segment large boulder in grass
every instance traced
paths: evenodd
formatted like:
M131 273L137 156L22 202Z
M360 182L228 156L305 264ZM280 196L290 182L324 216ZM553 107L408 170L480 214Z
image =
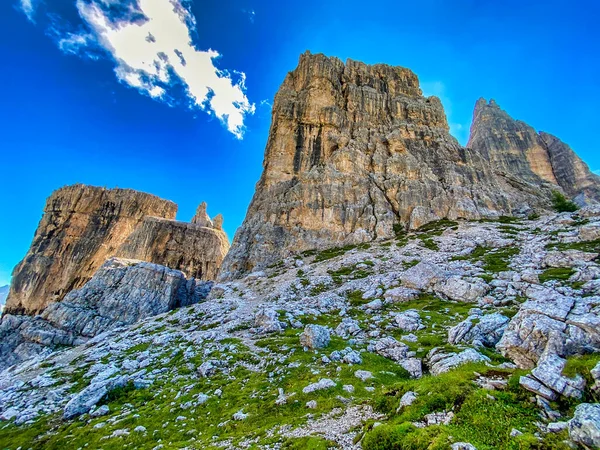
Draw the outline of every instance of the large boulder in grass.
M566 357L577 354L600 352L600 297L572 297L561 294L552 289L541 286L531 286L526 293L530 299L522 305L518 313L512 318L496 348L505 356L511 359L521 368L530 369L536 366L543 354L555 354L562 357Z
M328 346L330 342L330 332L328 328L323 326L310 324L306 326L303 332L300 336L300 341L301 345L310 349L315 349L324 348Z
M496 345L501 338L510 320L509 318L499 313L484 315L472 315L452 328L448 332L448 342L453 345L463 343L479 346L485 346L492 347Z
M574 416L569 422L569 437L575 442L584 446L596 448L600 447L600 404L596 403L592 404L586 403L582 403L576 407Z

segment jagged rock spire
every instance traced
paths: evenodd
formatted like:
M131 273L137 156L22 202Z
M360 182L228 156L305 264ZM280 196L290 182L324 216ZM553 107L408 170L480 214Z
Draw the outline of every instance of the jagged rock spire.
M191 223L206 227L212 228L213 224L210 218L207 213L207 202L202 202L198 207L195 215L192 219Z

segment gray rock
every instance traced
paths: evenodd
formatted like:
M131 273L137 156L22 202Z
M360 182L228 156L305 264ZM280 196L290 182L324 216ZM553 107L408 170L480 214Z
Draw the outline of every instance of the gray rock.
M509 318L498 313L495 313L483 316L469 316L466 320L451 328L448 332L448 342L453 345L461 343L474 344L479 343L489 347L495 346L502 336L509 322Z
M596 352L600 351L600 311L598 297L581 297L575 298L566 296L548 288L538 286L527 289L527 294L530 299L522 305L518 313L512 318L496 348L505 356L510 358L521 368L529 369L535 367L542 354L556 354L562 357L578 354Z
M595 447L600 447L600 404L594 403L596 404L583 403L576 407L574 416L569 422L569 437L575 442L586 446Z
M239 410L239 411L233 414L232 418L237 421L241 421L245 420L248 416L248 414L244 413L243 410Z
M409 348L407 345L398 341L392 337L388 337L377 340L374 344L373 347L374 352L384 357L392 360L398 362L408 358Z
M129 380L124 376L119 376L111 379L94 382L73 397L67 404L64 409L63 418L70 419L85 413L89 412L91 408L95 406L103 397L116 388L125 386Z
M93 417L100 417L109 414L110 410L108 406L109 405L103 405L99 407L90 412L90 416Z
M451 369L470 362L489 362L490 359L473 349L467 349L459 353L446 353L438 348L434 348L429 353L427 358L431 374L436 375L447 372Z
M417 331L425 328L421 320L419 313L415 310L409 310L404 312L396 314L394 317L393 322L397 327L404 331L409 332Z
M349 317L345 317L339 325L338 325L334 331L335 335L336 335L345 339L351 336L356 336L361 332L361 328L358 321Z
M359 379L364 382L372 378L373 378L373 376L371 372L363 370L357 370L355 373L355 377Z
M441 296L453 300L463 302L477 302L479 299L487 294L490 288L483 280L474 277L470 282L458 276L452 276L442 282L437 284L434 291Z
M392 303L407 302L413 300L417 298L419 294L419 290L412 289L405 287L398 287L389 290L385 292L384 296L386 303Z
M436 265L424 261L410 268L401 275L400 279L404 287L420 290L425 290L430 288L437 283L443 280L447 277L446 273Z
M452 444L451 449L452 450L477 450L476 447L469 443L459 442L460 443L456 443Z
M259 309L255 315L254 320L255 327L261 332L266 333L281 332L283 329L282 325L278 318L278 313L271 308L265 307L260 309Z
M399 405L399 409L401 409L405 407L410 406L417 400L418 394L414 392L410 391L408 391L401 397Z
M331 388L336 386L337 385L333 380L324 378L315 383L313 383L303 388L303 393L308 394L306 393L311 393L319 390L323 390Z
M323 326L310 324L306 326L303 332L300 336L300 341L301 345L310 349L315 349L324 348L328 346L330 342L330 333L328 328Z

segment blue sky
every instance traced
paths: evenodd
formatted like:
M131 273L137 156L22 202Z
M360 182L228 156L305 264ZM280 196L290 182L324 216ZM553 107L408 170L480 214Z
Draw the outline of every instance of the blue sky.
M181 7L177 16L162 13L166 0L42 0L4 0L0 6L0 49L4 60L0 81L3 91L0 104L2 164L0 187L3 216L0 225L0 285L8 282L13 266L24 256L40 218L45 199L55 188L78 182L102 186L135 188L175 201L179 206L178 220L190 220L199 202L207 200L211 216L222 212L230 239L241 223L262 169L262 159L270 122L270 104L286 73L295 67L300 53L306 50L372 63L383 62L410 68L418 74L425 93L441 96L456 138L466 144L474 103L479 97L494 98L509 114L568 142L593 169L600 169L595 133L600 89L599 32L596 23L600 7L595 1L450 1L432 0L365 3L353 0L288 2L256 1L172 1ZM167 50L179 50L180 64L171 54L170 65L147 65L148 39ZM105 22L117 19L130 22L125 33L111 33ZM156 18L147 22L135 9L143 7ZM193 37L193 46L182 38L182 30Z

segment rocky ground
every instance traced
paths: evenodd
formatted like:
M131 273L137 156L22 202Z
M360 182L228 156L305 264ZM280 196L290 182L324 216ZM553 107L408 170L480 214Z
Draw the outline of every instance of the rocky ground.
M0 372L0 448L32 448L134 448L389 449L496 449L591 448L600 445L600 408L596 386L600 375L600 268L600 208L587 207L577 212L523 220L505 217L481 222L435 222L409 234L398 230L397 239L352 247L306 252L237 281L214 285L209 300L97 335L83 345L48 354Z

